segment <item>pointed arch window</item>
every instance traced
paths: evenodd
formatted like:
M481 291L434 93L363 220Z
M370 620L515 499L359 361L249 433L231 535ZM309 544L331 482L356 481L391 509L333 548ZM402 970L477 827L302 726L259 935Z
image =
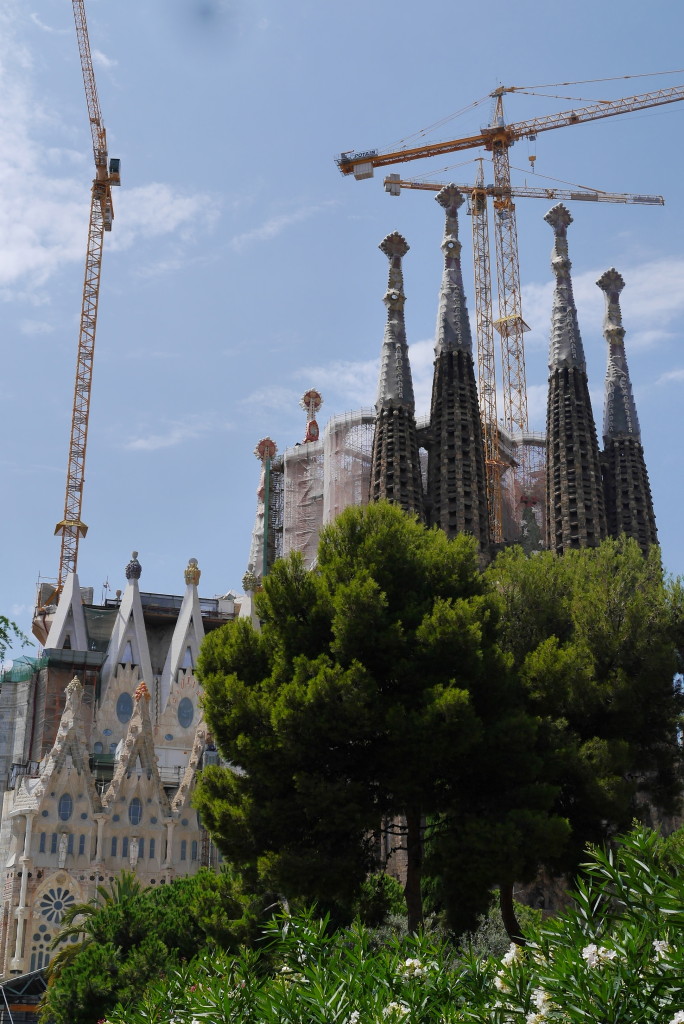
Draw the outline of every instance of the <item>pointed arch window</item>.
M194 716L194 706L192 701L187 697L183 697L178 704L177 714L179 725L183 728L189 728L192 724Z
M126 858L128 855L129 840L127 836L122 839L122 852L121 854L122 858Z
M58 807L58 816L61 821L68 821L72 815L73 809L73 800L70 794L66 793L60 797Z
M116 712L118 720L123 724L126 724L132 716L133 712L133 699L130 693L126 692L122 692L118 698L116 706Z
M182 663L180 668L194 670L194 665L192 651L190 646L187 646L184 654Z
M135 664L134 660L132 646L130 639L126 644L126 646L121 660L122 664Z
M180 860L184 862L187 858L187 840L182 840L180 846Z
M136 826L140 824L142 817L142 813L143 809L141 800L137 797L134 797L131 801L128 808L128 814L131 825Z

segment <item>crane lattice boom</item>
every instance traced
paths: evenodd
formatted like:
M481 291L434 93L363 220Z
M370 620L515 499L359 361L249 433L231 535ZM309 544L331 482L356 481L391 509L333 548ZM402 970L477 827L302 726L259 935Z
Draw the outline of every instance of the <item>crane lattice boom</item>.
M605 202L626 204L665 205L664 197L657 195L618 193L586 189L569 190L552 187L542 187L523 185L510 186L510 194L517 198L523 197L543 199L547 201L574 201ZM444 183L427 182L401 178L399 174L392 174L384 179L385 190L393 196L398 196L402 188L433 191L438 192L444 187ZM503 196L503 189L500 185L456 184L456 188L465 195L471 195L477 192L484 192L487 197L497 198Z
M540 132L595 120L679 101L684 99L684 87L680 86L646 93L611 101L603 101L583 107L507 125L503 122L503 117L495 117L493 124L475 135L438 143L426 143L418 147L383 153L376 150L370 150L358 153L354 151L342 153L336 161L341 173L363 178L372 176L374 168L481 147L491 151L497 138L508 147L521 138L534 136ZM497 97L497 108L501 109L502 94L516 90L500 88L491 95Z

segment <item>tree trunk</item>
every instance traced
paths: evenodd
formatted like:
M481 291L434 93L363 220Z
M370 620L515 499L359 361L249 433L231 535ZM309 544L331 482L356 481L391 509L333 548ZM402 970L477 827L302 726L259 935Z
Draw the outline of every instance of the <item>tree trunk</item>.
M423 843L421 825L421 815L419 811L411 810L406 813L406 838L407 860L406 881L404 889L408 916L408 929L410 934L416 933L423 926L423 913L421 888L423 849Z
M499 890L499 901L502 920L505 928L511 941L520 945L525 945L526 941L516 916L513 901L513 883L500 883Z

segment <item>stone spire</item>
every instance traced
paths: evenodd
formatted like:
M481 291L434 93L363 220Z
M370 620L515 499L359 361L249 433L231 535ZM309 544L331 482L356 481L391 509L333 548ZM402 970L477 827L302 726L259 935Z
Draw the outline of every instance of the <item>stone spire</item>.
M549 211L544 218L554 231L554 246L552 251L551 264L556 280L553 300L549 365L550 370L565 367L576 367L586 374L586 365L583 346L579 329L570 272L572 266L568 253L567 229L574 219L563 204L558 204Z
M572 220L569 211L560 203L544 217L555 233L551 264L556 279L552 309L547 416L547 545L560 554L569 549L596 546L606 535L604 499L596 431L589 394L584 353L578 325L570 275L571 263L568 256L567 229Z
M435 198L447 213L442 247L444 268L439 298L430 421L430 444L428 460L428 512L430 524L439 525L451 538L462 531L474 535L483 554L489 549L489 531L483 439L472 351L472 339L464 292L461 267L461 245L458 238L458 210L464 200L455 185L447 185Z
M415 418L415 406L404 319L405 296L403 290L402 257L408 252L409 246L401 235L395 232L384 239L379 248L389 259L389 279L384 301L387 308L387 320L382 350L373 448L370 499L374 501L386 499L423 517L423 497Z
M598 279L597 285L605 293L606 311L604 322L604 336L608 345L608 360L606 376L603 434L604 444L603 458L607 527L610 536L617 537L623 533L634 538L645 553L651 544L657 543L657 535L649 482L643 451L639 425L625 353L620 298L625 281L615 269L611 268Z

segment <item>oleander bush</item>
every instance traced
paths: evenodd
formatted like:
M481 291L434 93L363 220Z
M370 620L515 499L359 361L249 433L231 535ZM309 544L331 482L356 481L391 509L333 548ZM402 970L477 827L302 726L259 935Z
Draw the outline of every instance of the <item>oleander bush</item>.
M360 925L335 932L312 912L280 917L268 927L264 946L234 954L204 951L150 985L134 1009L120 1007L106 1019L110 1024L470 1024L684 1024L684 861L681 842L664 842L656 833L638 826L608 852L592 848L567 910L556 918L533 924L526 945L512 945L500 959L420 935L396 939L379 949L371 943L371 933Z

